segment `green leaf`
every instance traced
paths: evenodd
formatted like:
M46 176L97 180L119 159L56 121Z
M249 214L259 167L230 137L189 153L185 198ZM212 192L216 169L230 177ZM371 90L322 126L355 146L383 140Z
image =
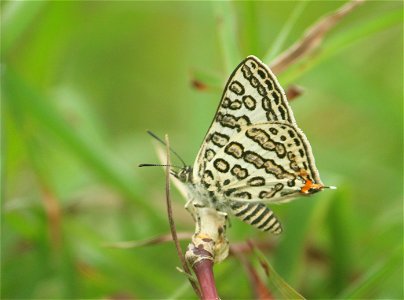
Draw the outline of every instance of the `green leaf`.
M281 294L283 298L288 299L306 299L289 285L275 270L263 254L256 248L254 248L254 252L267 274L268 278L268 284L272 287L271 291L277 294Z
M279 33L272 46L267 52L264 56L263 61L269 64L280 52L291 30L300 16L303 12L309 1L303 0L298 3L295 7L290 16L283 26L283 27Z

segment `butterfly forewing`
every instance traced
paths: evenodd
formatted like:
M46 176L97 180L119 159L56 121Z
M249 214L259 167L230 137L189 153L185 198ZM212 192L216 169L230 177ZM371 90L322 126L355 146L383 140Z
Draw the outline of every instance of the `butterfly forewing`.
M229 138L241 130L241 128L252 124L275 121L280 121L295 124L295 120L292 112L288 104L284 91L273 74L267 66L254 56L249 56L242 62L238 66L228 80L215 116L209 129L196 160L196 165L207 155L211 155L224 145ZM204 152L211 149L210 154Z

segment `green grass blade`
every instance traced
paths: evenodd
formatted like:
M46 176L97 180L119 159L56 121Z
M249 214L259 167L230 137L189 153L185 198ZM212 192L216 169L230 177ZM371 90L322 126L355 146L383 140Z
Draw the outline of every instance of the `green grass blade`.
M370 297L375 293L371 292L376 288L382 286L384 281L388 279L389 275L391 274L396 270L398 266L402 266L403 261L402 258L403 249L400 247L384 261L377 264L372 268L357 282L352 286L340 294L337 298L340 299L365 299Z
M45 1L10 1L4 5L1 16L1 49L2 59L7 53L7 52L24 32L39 13L44 7L48 3Z
M360 24L348 31L343 32L331 37L325 41L320 53L316 55L304 60L300 63L296 64L287 71L279 76L283 84L287 85L295 81L300 76L315 66L332 56L337 54L346 48L363 39L371 37L376 34L399 24L402 22L402 11L398 10L393 10L375 18L369 20Z
M213 4L214 12L217 24L217 29L219 38L219 42L223 55L226 74L231 74L235 66L240 62L242 57L240 52L240 48L237 41L237 34L236 17L234 8L232 3L228 1L215 1L211 4Z
M223 84L222 80L223 80L220 76L211 72L209 72L202 70L193 70L192 74L192 78L191 78L194 89L195 88L198 90L204 91L208 91L221 93L223 89Z
M268 282L272 289L270 290L276 293L282 295L283 298L288 299L306 299L289 285L275 270L263 254L263 253L256 248L254 248L254 252L260 261L261 265L265 268L268 276Z
M300 16L303 12L308 2L304 0L296 4L295 8L279 33L272 46L267 52L263 58L263 61L269 64L280 52L291 30Z
M179 299L183 298L185 293L191 289L190 285L188 281L184 281L184 283L176 288L171 295L167 297L167 300L172 300Z
M328 223L330 242L330 249L329 251L331 259L331 278L333 293L336 294L349 284L349 278L352 273L352 252L353 246L350 238L352 234L349 229L354 227L352 223L353 217L351 217L351 212L350 203L352 199L344 189L340 189L335 191L328 208L327 224Z
M291 283L295 282L298 275L298 271L303 261L303 257L305 242L311 218L314 208L314 202L297 201L290 206L288 212L288 217L287 228L285 225L283 237L277 248L274 259L274 266L282 276L286 280Z
M8 105L13 106L16 102L20 106L24 107L24 110L30 113L35 120L45 129L55 134L65 145L69 149L94 170L102 178L107 182L114 186L129 198L137 203L144 212L152 216L151 220L163 224L164 217L156 213L153 208L141 195L142 188L134 176L130 171L123 172L112 159L110 155L99 149L77 131L72 129L63 119L54 108L49 105L50 101L48 101L28 86L15 72L8 68L3 77L4 94Z
M260 46L259 40L258 27L259 29L258 21L258 17L256 12L256 8L257 4L255 1L244 1L236 3L241 5L242 9L245 13L244 18L245 29L246 33L245 38L246 49L248 50L248 54L258 55L259 51L259 44Z

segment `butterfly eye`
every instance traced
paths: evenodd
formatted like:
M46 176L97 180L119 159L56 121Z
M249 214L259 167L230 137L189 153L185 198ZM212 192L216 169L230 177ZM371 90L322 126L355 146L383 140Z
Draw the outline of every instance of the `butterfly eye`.
M184 182L189 182L191 179L192 172L192 168L188 166L186 167L185 167L178 172L176 177L181 181Z
M178 178L182 181L185 182L187 177L186 169L181 170L178 174Z

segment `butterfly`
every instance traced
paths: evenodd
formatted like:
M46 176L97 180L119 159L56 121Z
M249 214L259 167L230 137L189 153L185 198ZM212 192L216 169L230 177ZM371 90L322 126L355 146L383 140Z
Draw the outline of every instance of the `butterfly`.
M298 196L314 194L326 188L335 188L324 186L320 178L309 141L297 125L284 91L269 68L255 56L248 56L235 69L228 80L214 118L205 137L193 166L185 166L171 173L184 184L196 205L212 207L221 212L232 215L262 231L269 231L278 235L283 231L280 222L266 204L286 202Z

